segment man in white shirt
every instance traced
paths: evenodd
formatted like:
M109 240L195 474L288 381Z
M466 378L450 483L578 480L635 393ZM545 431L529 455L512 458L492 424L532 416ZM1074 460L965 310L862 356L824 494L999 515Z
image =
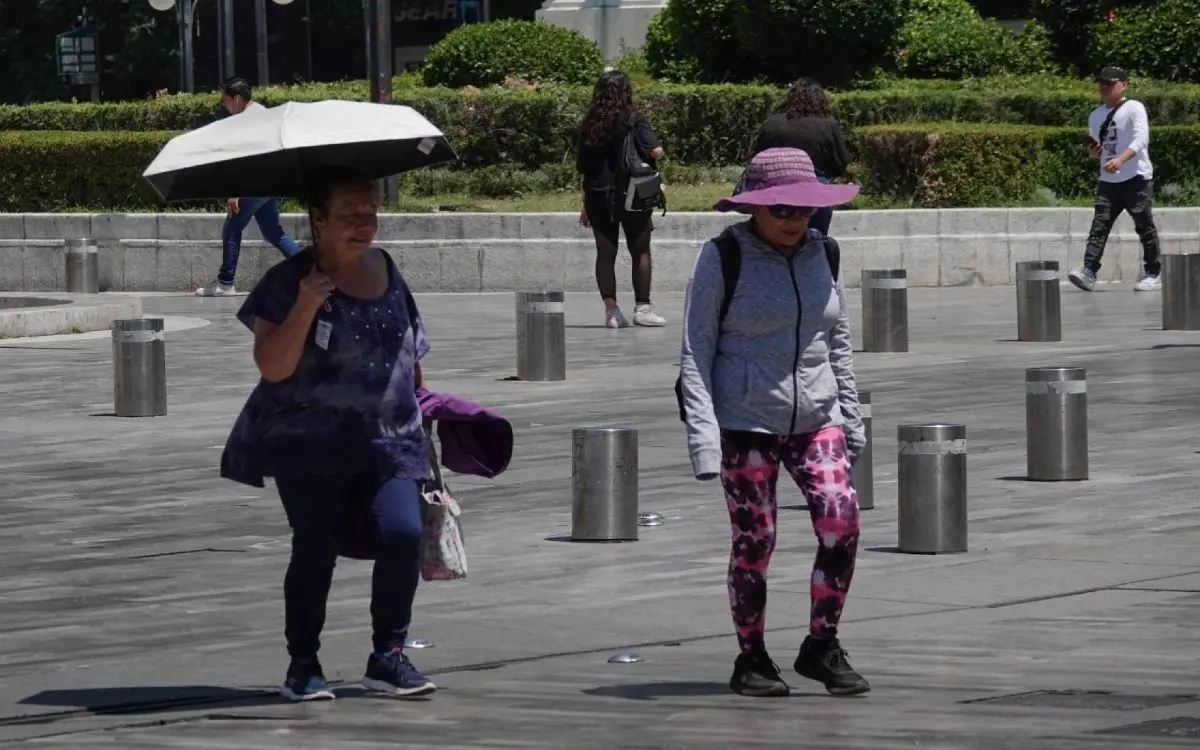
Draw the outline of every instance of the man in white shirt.
M1088 238L1083 267L1069 272L1068 279L1081 290L1092 291L1111 229L1122 211L1129 212L1143 247L1143 274L1133 289L1140 291L1161 290L1159 241L1152 213L1153 191L1153 168L1149 153L1150 130L1147 113L1142 103L1126 98L1127 74L1120 67L1104 67L1097 77L1102 104L1089 117L1090 140L1086 148L1101 163L1093 223Z
M223 253L222 263L215 282L196 290L195 295L209 297L236 294L234 283L240 252L243 232L251 219L256 220L263 238L275 246L287 257L300 252L300 247L281 227L278 199L252 196L252 198L231 198L228 202L228 212L222 231ZM232 117L249 110L262 109L262 105L252 100L252 89L244 78L232 78L223 85L221 103Z

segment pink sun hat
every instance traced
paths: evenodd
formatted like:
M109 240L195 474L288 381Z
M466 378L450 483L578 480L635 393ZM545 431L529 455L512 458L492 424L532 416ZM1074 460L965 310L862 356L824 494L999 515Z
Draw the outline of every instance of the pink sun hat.
M743 210L750 207L779 205L799 207L818 208L842 205L850 202L860 191L859 186L850 184L844 185L826 184L819 181L809 155L803 150L791 148L772 148L762 151L753 157L746 172L745 191L718 202L713 209L720 212Z

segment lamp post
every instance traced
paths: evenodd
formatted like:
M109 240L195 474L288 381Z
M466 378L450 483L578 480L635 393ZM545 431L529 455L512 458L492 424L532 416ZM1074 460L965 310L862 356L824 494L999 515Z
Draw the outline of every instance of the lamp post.
M257 76L258 85L263 86L269 85L270 81L269 66L269 52L267 18L267 0L255 0ZM288 5L295 0L271 0L277 5ZM305 22L310 22L307 18Z
M178 24L180 64L180 90L189 93L195 92L194 65L194 19L197 0L148 0L149 5L156 11L175 10ZM235 56L233 0L216 0L218 13L219 77L222 82L235 75ZM258 68L260 85L266 84L268 78L266 21L265 0L258 0L256 11L258 51ZM278 5L289 5L294 0L271 0Z
M363 0L366 36L367 70L370 88L371 102L391 104L392 96L393 55L392 32L393 17L391 0ZM394 176L383 180L381 187L381 198L384 205L395 205L397 197L397 182Z

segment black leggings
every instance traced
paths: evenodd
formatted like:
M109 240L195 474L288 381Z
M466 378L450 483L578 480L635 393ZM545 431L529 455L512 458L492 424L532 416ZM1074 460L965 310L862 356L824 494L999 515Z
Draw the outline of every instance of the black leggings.
M626 212L613 206L608 193L588 193L585 197L585 209L594 235L597 251L595 267L596 280L602 298L616 300L617 296L615 269L620 230L624 230L626 242L632 260L635 303L639 305L650 304L652 265L650 247L653 228L652 212Z

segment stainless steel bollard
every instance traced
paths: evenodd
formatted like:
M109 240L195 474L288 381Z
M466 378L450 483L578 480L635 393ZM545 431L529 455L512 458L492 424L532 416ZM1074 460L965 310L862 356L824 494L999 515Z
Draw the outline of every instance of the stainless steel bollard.
M516 292L517 360L517 379L524 381L562 381L566 379L565 304L563 292L559 291Z
M67 293L94 294L99 293L98 248L94 240L88 239L71 239L66 241L65 256L65 284Z
M114 321L112 328L114 387L114 414L119 417L139 417L162 416L167 414L166 371L164 320L159 318Z
M1017 320L1018 340L1024 342L1061 342L1061 312L1059 266L1058 261L1027 261L1016 263Z
M573 480L572 541L634 541L638 539L638 433L635 429L613 428L577 428L572 433L572 474Z
M967 458L966 429L964 425L931 424L927 425L899 425L898 430L898 546L901 552L923 554L966 552L968 535L967 502Z
M1051 367L1026 369L1026 400L1027 478L1036 481L1064 481L1088 479L1088 458L1087 389L1085 368Z
M889 270L863 270L861 278L862 298L862 332L863 352L908 352L907 282L905 270L893 269Z
M860 406L860 415L864 424L866 439L866 444L852 470L852 481L857 493L860 510L869 510L875 508L873 472L873 440L871 392L859 390L858 395Z
M1161 272L1162 290L1162 330L1200 330L1200 254L1165 254L1161 256L1162 266Z

